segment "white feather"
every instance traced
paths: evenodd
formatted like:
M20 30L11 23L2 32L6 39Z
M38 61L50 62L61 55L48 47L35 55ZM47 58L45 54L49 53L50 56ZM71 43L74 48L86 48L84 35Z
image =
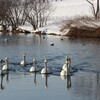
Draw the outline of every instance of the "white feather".
M62 68L63 70L67 71L67 65L65 63Z
M25 66L25 61L21 61L20 65L21 63L21 66Z
M44 67L41 71L41 74L47 74L51 73L50 69L48 68L47 67L47 62L48 62L45 58L44 63Z
M51 73L51 72L49 68L48 67L46 71L46 68L44 68L41 70L41 74L44 74Z
M7 66L8 65L5 65L2 67L2 71L3 69L4 71L8 69Z
M37 71L35 67L33 65L30 69L30 72L34 72Z

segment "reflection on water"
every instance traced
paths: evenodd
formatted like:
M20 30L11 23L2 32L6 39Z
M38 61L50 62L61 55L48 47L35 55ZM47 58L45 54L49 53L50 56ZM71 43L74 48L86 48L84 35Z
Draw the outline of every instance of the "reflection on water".
M71 87L71 76L67 76L67 88L70 89Z
M62 80L66 80L66 88L69 89L71 88L71 76L63 75L61 76L60 76ZM47 88L48 88L48 79L50 76L50 74L41 74L42 78L44 81L44 87ZM34 77L33 82L36 87L37 81L37 76L36 78L37 74L35 71L33 74L34 75L33 79Z
M100 40L98 39L77 39L71 39L66 37L54 36L40 36L32 34L28 34L30 35L14 35L8 37L10 38L7 42L1 41L7 37L5 36L0 37L0 58L4 59L5 57L9 57L9 63L11 68L16 71L22 71L22 68L20 67L20 63L22 59L22 54L25 53L26 53L26 70L30 70L29 69L32 64L32 60L33 58L37 58L38 60L38 67L40 70L43 66L43 61L44 59L48 59L48 67L54 71L59 70L63 64L65 60L65 57L68 56L71 58L72 62L72 68L81 70L85 69L85 70L96 67L99 68L100 64L99 62L100 54ZM53 43L56 45L52 46L51 46L49 45ZM61 41L61 38L63 38L63 41ZM55 74L56 72L52 73Z
M9 71L7 71L6 75L5 73L6 81L8 84L9 82Z
M73 93L81 96L85 98L83 99L90 100L100 100L100 75L98 72L97 74L85 72L79 72L79 74L77 74L74 80L73 84L74 90L73 88ZM86 99L87 98L89 99Z
M41 75L37 73L32 73L35 75L31 77L30 78L30 74L26 74L26 77L25 77L21 74L9 74L10 76L11 77L7 78L9 76L0 76L0 86L1 90L4 89L9 90L11 91L11 87L13 88L12 92L8 93L11 95L13 95L13 91L19 90L24 91L25 94L25 90L27 90L27 94L28 92L32 97L39 98L37 97L39 96L35 97L36 93L41 97L44 97L45 92L49 92L49 91L51 92L45 95L49 96L53 96L56 95L54 100L57 99L57 100L61 100L60 96L61 97L64 99L73 100L99 100L100 98L100 94L99 96L100 90L100 76L99 72L98 74L86 72L78 72L77 74L76 72L74 76L67 76L63 77L59 76L55 76L51 75L50 77L47 75L46 74L42 74L42 78L41 79ZM6 88L6 81L4 81L5 79L10 80L9 87ZM37 79L39 83L36 87L35 89L33 86L33 81L36 86L37 83ZM48 88L47 90L43 89L44 88ZM49 79L49 84L48 83L48 77ZM32 99L30 96L29 99ZM24 95L25 97L28 95ZM70 98L70 99L67 98L71 97ZM50 100L52 98L48 99ZM50 85L50 87L48 86L49 85ZM66 87L67 89L64 88ZM23 93L21 93L22 94L23 96ZM16 85L16 89L15 87ZM42 90L42 94L41 92ZM1 93L0 95L1 97Z
M17 97L14 97L15 100L18 100L20 95L21 95L23 100L27 100L28 99L32 100L33 98L31 97L36 97L37 100L40 100L40 98L47 99L54 96L56 98L51 98L48 100L66 100L64 99L73 100L100 100L100 94L99 96L100 90L100 61L99 62L100 54L100 39L95 39L89 38L90 39L81 38L83 39L76 38L78 39L56 36L41 36L30 34L29 35L25 35L1 36L0 39L0 58L4 59L5 57L9 57L9 65L10 69L9 73L5 74L4 76L0 75L0 88L6 90L6 95L9 91L9 94L5 97L8 97L8 95L12 97L12 94L16 95L13 93L14 90L17 95L21 89L20 93ZM49 75L42 75L43 78L40 77L40 72L36 73L33 73L34 77L30 78L30 74L29 70L32 65L32 59L34 58L38 59L38 63L37 67L38 67L40 71L43 67L43 63L44 59L48 59L48 66L52 71L52 75L48 76ZM59 74L61 70L63 64L64 64L66 55L67 57L68 55L71 59L72 63L71 67L78 70L77 73L72 73L72 76L65 76L60 78L62 79L59 79ZM21 68L20 63L22 59L22 54L26 52L26 66ZM0 97L4 99L5 95L0 93ZM33 84L38 86L34 90L32 86ZM9 83L9 85L6 89L6 83ZM52 46L49 45L53 43L56 45ZM43 89L42 87L49 88L47 89ZM47 96L45 95L45 91L47 92ZM9 40L5 41L5 39L6 38ZM65 87L68 89L64 90L64 88ZM9 98L5 99L2 100L6 100ZM48 81L49 79L49 83L48 85ZM16 91L18 88L18 92ZM22 77L25 76L24 78ZM44 82L43 84L41 83ZM36 84L39 83L38 85ZM38 94L39 96L36 95Z
M44 78L44 84L45 88L48 88L48 79L49 75L47 74L42 74L42 78Z
M62 80L66 80L66 88L69 89L71 88L71 76L67 75L68 76L64 75L62 75L60 76Z
M0 89L3 90L4 89L3 82L3 77L5 76L1 75L0 76Z
M36 72L34 72L34 82L33 82L35 85L35 87L37 83L36 78Z
M48 88L48 79L49 75L47 74L41 74L42 78L43 80L44 78L44 87L47 88ZM34 71L33 76L34 74L33 79L34 77L33 82L36 87L37 82L37 78L36 75L37 77L37 72L35 72Z
M1 90L5 89L5 87L3 83L5 77L6 79L6 83L9 83L9 73L8 71L5 75L3 74L0 75L0 88Z

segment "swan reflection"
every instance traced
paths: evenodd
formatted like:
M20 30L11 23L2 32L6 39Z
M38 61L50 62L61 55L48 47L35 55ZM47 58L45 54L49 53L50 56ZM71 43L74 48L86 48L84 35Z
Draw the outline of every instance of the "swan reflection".
M8 70L5 76L6 76L6 82L9 83L9 72Z
M44 78L45 84L45 88L48 88L48 79L49 75L47 74L42 74L42 78Z
M3 84L4 76L6 79L6 83L9 83L9 71L7 71L6 74L1 74L0 77L0 89L3 90L4 88Z
M23 59L20 64L22 67L25 67L26 63L26 54L23 54Z
M35 87L37 83L36 78L36 72L32 73L34 74L34 81L33 82L35 85Z
M60 76L62 80L66 80L67 85L66 88L69 89L71 88L71 76L67 75L62 75Z
M0 89L3 90L4 88L3 83L3 79L4 75L0 75Z
M67 76L67 89L70 89L71 87L71 76Z
M60 75L61 79L64 80L67 78L67 75Z

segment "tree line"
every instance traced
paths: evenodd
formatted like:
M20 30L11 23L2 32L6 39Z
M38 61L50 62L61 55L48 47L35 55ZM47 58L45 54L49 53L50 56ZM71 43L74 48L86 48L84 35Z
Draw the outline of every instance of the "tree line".
M17 27L21 25L24 25L26 21L30 23L33 27L34 31L35 30L39 27L42 27L47 24L47 21L50 15L53 10L51 5L49 1L47 0L0 0L0 24L3 26L12 26L12 30L16 30Z

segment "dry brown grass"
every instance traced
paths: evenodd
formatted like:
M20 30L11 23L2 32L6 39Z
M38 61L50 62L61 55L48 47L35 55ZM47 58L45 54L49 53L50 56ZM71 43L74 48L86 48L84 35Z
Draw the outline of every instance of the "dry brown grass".
M86 17L88 16L84 17L79 17L72 19L66 20L66 21L63 25L61 30L62 32L66 32L66 36L70 36L85 37L100 37L100 19L97 20L91 17ZM65 31L68 30L70 31Z

